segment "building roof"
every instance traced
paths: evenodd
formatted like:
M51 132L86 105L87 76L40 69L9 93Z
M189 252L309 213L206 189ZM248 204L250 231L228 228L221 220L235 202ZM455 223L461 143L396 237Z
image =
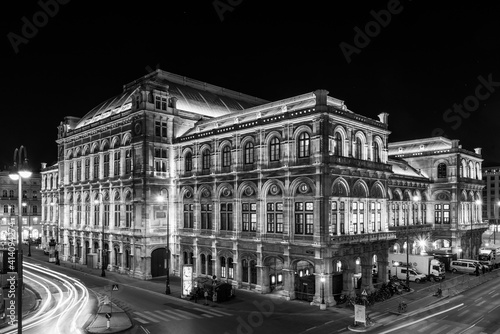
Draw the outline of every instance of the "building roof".
M76 129L127 110L131 109L132 105L132 95L142 86L151 85L161 87L168 92L169 96L177 98L177 109L195 113L202 116L213 117L217 117L253 107L261 104L268 103L268 101L255 97L199 81L175 74L159 69L143 77L123 86L123 92L99 104L80 119L75 127Z
M391 165L393 173L397 175L408 177L408 176L413 177L425 179L429 179L429 177L426 173L419 169L417 169L413 167L406 161L402 159L398 158L390 157L392 158L389 158L387 163Z
M451 149L453 141L449 139L442 137L432 137L426 138L404 141L394 142L388 143L388 155L409 154L423 152L446 150Z

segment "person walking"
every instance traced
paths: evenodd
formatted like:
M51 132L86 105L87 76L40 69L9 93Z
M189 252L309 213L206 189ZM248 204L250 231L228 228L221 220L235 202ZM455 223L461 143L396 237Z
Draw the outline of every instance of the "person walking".
M486 272L486 268L483 264L482 266L482 270L483 276Z
M205 300L205 304L203 305L209 305L208 302L208 294L209 296L208 291L206 288L204 294Z
M476 266L475 271L476 276L479 276L480 274L479 270L479 266Z

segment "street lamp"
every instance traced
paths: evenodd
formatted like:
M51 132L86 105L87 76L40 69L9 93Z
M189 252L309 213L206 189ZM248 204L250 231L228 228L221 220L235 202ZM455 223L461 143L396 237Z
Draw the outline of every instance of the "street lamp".
M170 295L171 293L169 282L169 268L170 258L169 239L170 235L169 224L169 220L168 209L167 207L166 213L167 233L166 254L166 287L165 294ZM165 199L162 195L158 195L160 196L157 196L157 201L158 203L162 203L166 200Z
M60 243L59 236L59 219L57 219L57 225L55 225L56 233L55 232L56 236L55 255L55 263L56 265L60 265L59 254ZM55 203L53 202L50 203L51 206L55 206ZM52 210L54 210L53 208Z
M22 179L30 177L32 173L28 167L27 150L23 145L15 149L13 159L13 165L9 173L9 177L13 180L18 180L18 261L18 282L16 291L17 295L17 306L18 334L22 334L22 302L23 280L23 261L22 238ZM23 151L24 153L24 162L23 159Z
M105 256L105 227L104 220L101 221L102 225L102 237L101 256L101 277L105 277L106 276L105 269L105 260L104 262ZM97 197L94 201L95 206L96 205L99 205L101 202ZM101 193L98 193L98 197L99 195L103 196L102 195Z

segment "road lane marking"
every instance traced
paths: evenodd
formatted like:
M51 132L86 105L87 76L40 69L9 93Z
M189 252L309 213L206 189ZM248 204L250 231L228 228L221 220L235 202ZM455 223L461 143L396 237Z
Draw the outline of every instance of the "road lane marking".
M172 318L174 320L183 320L180 318L173 316L175 315L168 314L172 311L169 312L168 310L160 311L162 310L157 310L154 312L158 313L163 316L166 317Z
M160 320L161 321L169 321L172 319L166 319L166 318L156 314L150 311L144 311L144 313L148 314L150 316Z
M159 321L153 318L148 317L148 316L143 314L139 312L133 312L136 314L143 318L144 318L150 321L158 323Z
M379 333L379 334L383 334L392 332L408 326L412 326L412 325L438 315L448 312L452 310L460 307L464 305L463 303L460 304L445 310L438 312L416 320L407 324L405 323L402 324L393 328Z
M214 312L220 313L224 315L231 316L232 314L227 313L217 309L212 309L209 311Z
M134 318L134 320L138 321L144 324L150 323L149 322L144 320L140 318L136 318L138 317Z
M222 317L223 315L216 313L210 310L195 308L194 309L204 313L213 315L214 316Z
M196 314L193 314L193 313L182 310L177 310L178 314L179 313L187 314L188 316L200 319L202 319L204 318Z

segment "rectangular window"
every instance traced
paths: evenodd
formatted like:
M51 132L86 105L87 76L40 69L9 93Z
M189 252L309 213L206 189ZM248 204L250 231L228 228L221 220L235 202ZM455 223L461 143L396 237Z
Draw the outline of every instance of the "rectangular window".
M313 218L314 218L313 212L314 206L314 202L295 202L295 234L309 234L307 235L313 234L314 230Z
M76 163L77 167L76 168L76 181L80 181L81 179L81 160L78 160Z
M90 159L88 158L86 159L85 160L85 165L84 176L84 180L89 180L90 178Z
M113 160L114 168L114 175L115 177L120 175L120 157L121 155L119 150L114 152L114 162Z
M69 181L70 183L73 182L74 167L73 162L70 162L69 165Z
M167 122L163 121L156 121L155 124L155 136L160 137L166 138L167 136Z
M256 203L242 203L242 231L250 231L255 232L256 230Z
M104 154L104 169L103 173L104 177L109 177L110 167L110 157L109 153L105 153L107 154Z
M131 227L132 223L132 205L130 204L126 204L126 219L125 224L126 222L126 227Z
M98 205L94 205L94 224L95 226L99 225L100 206Z
M81 206L79 203L77 206L77 212L76 223L77 225L81 224L81 217L82 213Z
M220 208L221 208L220 213L220 229L223 230L229 230L229 231L233 230L233 204L231 203L221 203Z
M193 228L193 204L184 204L184 228Z
M109 226L110 218L110 205L108 204L104 204L104 226Z
M283 233L283 202L270 203L267 203L267 233Z
M121 206L119 204L115 204L114 209L114 225L115 227L119 227L120 225L120 216Z
M206 229L211 230L212 228L212 205L210 204L202 204L201 207L201 229Z
M73 224L73 207L71 204L69 207L69 223L70 225Z
M85 225L87 225L87 227L90 223L90 205L85 205L85 218L84 216Z
M99 177L99 156L97 155L95 156L94 156L93 173L93 177L94 179L98 179Z
M131 149L126 149L125 152L125 174L130 174L131 170Z

